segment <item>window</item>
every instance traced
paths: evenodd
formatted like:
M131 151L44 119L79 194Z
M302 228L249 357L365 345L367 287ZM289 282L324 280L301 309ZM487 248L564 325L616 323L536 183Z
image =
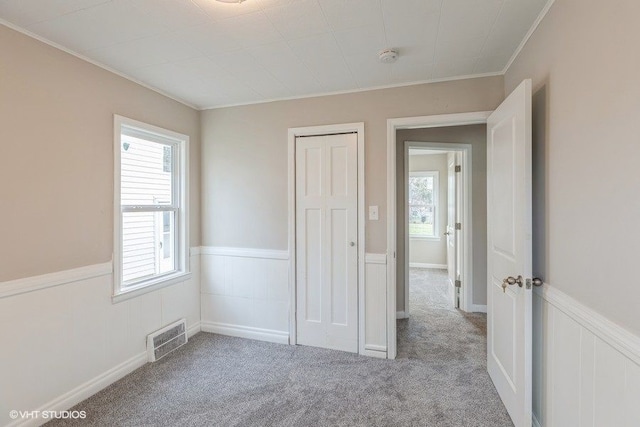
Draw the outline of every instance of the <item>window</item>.
M116 116L115 155L115 251L114 261L115 287L114 292L117 296L149 288L153 289L186 279L187 269L187 181L186 174L189 137L121 117Z
M439 236L437 228L438 222L437 214L438 194L438 171L429 171L427 172L411 172L409 176L408 203L409 231L409 235L412 237L437 238Z

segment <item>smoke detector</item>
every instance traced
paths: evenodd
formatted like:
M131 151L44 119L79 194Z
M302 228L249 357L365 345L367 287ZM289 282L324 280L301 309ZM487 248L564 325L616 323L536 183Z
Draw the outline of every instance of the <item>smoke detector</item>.
M246 0L217 0L218 2L227 3L241 3Z
M399 55L397 50L389 48L381 50L378 54L380 62L385 63L394 63L397 59Z

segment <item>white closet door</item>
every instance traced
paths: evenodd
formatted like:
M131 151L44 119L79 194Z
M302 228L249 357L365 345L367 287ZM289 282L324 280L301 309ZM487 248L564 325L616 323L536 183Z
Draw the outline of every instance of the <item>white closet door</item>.
M297 344L354 352L358 351L357 228L357 134L342 134L325 136L301 137L296 139L296 297Z

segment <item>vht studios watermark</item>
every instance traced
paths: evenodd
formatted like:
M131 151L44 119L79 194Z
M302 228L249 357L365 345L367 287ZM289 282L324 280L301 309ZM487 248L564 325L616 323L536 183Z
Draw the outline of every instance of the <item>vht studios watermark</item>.
M86 419L86 411L41 411L37 410L33 411L26 411L12 410L8 413L11 419L81 419Z

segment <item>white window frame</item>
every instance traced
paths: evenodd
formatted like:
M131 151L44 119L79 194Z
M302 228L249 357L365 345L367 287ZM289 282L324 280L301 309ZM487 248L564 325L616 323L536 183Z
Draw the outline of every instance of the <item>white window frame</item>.
M113 303L132 298L161 288L185 281L191 278L189 267L189 142L189 136L114 114L114 240L113 263ZM171 207L175 214L175 255L176 271L141 280L123 289L122 270L122 215L124 211L153 211L153 208L137 209L123 209L121 205L121 157L122 135L123 128L129 135L139 133L142 138L165 144L173 145L175 157L172 180L173 186L172 190L173 198ZM166 210L166 205L158 208L158 212Z
M409 172L407 184L406 212L408 228L408 234L410 239L440 240L439 225L439 211L440 207L439 192L439 171L430 171L415 171ZM433 200L434 212L433 216L434 220L433 229L433 235L419 234L410 234L411 227L409 222L410 214L410 199L409 180L414 177L433 177Z

